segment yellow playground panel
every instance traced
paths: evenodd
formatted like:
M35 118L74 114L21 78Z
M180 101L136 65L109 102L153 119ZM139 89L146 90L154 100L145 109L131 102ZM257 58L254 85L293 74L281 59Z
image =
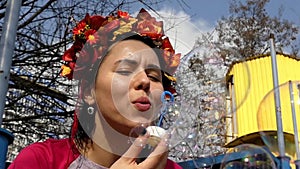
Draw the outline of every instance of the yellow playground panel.
M226 147L232 147L244 143L251 143L261 145L263 144L261 140L261 133L275 135L277 130L275 105L271 55L262 55L258 56L252 57L240 62L233 63L226 75L228 91L228 97L227 140ZM283 126L283 130L285 134L285 139L289 139L294 140L294 129L292 112L296 112L296 117L295 121L300 125L300 102L299 98L300 78L300 59L288 55L276 53L277 65L277 69L279 86L278 89L280 97L280 109Z

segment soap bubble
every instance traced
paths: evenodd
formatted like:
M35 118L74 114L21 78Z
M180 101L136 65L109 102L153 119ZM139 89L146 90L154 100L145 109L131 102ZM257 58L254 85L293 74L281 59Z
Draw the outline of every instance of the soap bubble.
M225 112L231 112L231 114L237 111L247 98L250 87L250 78L249 69L247 63L242 60L235 62L234 66L229 67L227 59L222 56L219 45L212 43L207 43L209 44L200 46L194 49L193 53L187 55L182 59L176 75L178 79L178 91L182 97L182 101L188 102L192 100L196 100L189 103L193 106L199 107L203 117L207 120L219 120L219 117L225 116ZM234 84L238 82L242 82L242 87L236 93L232 93L236 90ZM225 107L229 104L225 104L231 100L231 106ZM237 96L230 98L230 94ZM234 77L233 75L238 75ZM199 99L194 99L196 97Z
M181 109L179 110L175 110L178 112L176 120L173 122L172 123L167 130L167 131L170 135L171 136L169 141L170 143L170 148L175 146L177 145L184 140L192 137L192 139L196 139L194 138L197 137L197 133L193 133L192 131L193 131L197 132L194 130L196 129L191 127L192 117L185 115L182 113L181 113L183 108L184 110L186 105L187 107L188 105L186 104L181 104L180 107Z
M300 81L289 81L280 85L276 88L267 93L261 102L259 106L257 116L258 122L258 126L263 143L264 143L275 156L280 156L278 145L277 125L276 116L276 110L281 113L281 118L282 124L284 145L285 151L285 155L291 158L291 162L294 162L296 159L297 150L296 146L300 147L299 146L299 139L296 144L295 140L295 136L298 140L299 131L296 129L300 126L294 126L294 124L300 124L300 98ZM275 93L279 96L280 101L280 105L277 105L275 110ZM294 114L295 117L293 117L293 112ZM293 131L296 130L296 133Z
M197 154L197 150L196 152L195 149L197 147L192 147L188 141L187 140L183 140L179 142L178 142L176 146L172 147L169 152L169 158L173 158L176 159L180 158L181 161L191 160L192 163L195 168L198 168L199 164L199 162L197 163L196 159L200 158L199 157Z
M232 116L241 106L245 101L248 95L250 88L250 77L247 63L242 61L235 63L235 67L229 67L230 63L222 55L220 47L216 44L207 42L209 43L197 47L190 53L182 58L181 63L176 72L177 82L176 89L178 93L177 100L180 114L177 121L175 121L172 137L177 137L179 141L172 145L184 146L180 142L188 139L188 137L192 137L196 140L196 144L186 141L187 145L194 151L193 155L198 157L209 154L217 154L225 151L224 147L220 146L225 143L226 128L225 119ZM177 161L183 160L190 155L185 150L182 157L178 157ZM235 86L236 81L239 81L243 83L242 88L236 89L237 85ZM240 76L232 76L237 74ZM187 134L193 132L195 134ZM236 79L241 77L243 79Z
M146 131L145 131L147 126L145 126L147 125L142 123L138 125L130 130L129 134L129 138L132 138L130 139L133 144L134 138L135 138L141 135L144 135Z
M204 169L212 169L214 165L216 162L215 158L216 159L213 155L200 155L197 159L193 161L193 162L195 166L195 168Z
M276 169L276 166L274 161L270 153L261 147L251 144L244 144L228 149L223 159L221 164L220 169L239 169L243 168L252 169Z

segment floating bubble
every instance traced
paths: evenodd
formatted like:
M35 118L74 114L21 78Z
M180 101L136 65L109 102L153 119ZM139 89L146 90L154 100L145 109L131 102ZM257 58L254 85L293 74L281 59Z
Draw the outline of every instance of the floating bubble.
M171 137L170 140L170 145L173 146L177 145L180 142L192 136L197 135L195 128L191 127L192 124L190 123L193 121L193 117L186 114L181 113L185 108L185 106L189 106L186 104L182 104L179 106L178 104L176 107L176 115L177 117L176 119L170 126L167 130ZM177 109L177 108L181 108L179 109Z
M281 119L283 132L283 137L285 153L284 155L290 157L292 164L299 156L299 132L298 130L300 122L300 81L289 81L280 85L276 88L268 92L260 103L257 114L258 126L259 131L263 142L275 156L279 156L280 152L278 144L277 126L277 122L276 115L278 111L281 115ZM279 99L280 105L276 105L275 96ZM298 151L298 157L296 156Z
M245 169L243 168L252 169L276 169L276 166L274 161L272 158L271 154L261 147L251 144L244 144L237 146L238 147L231 148L227 151L223 159L221 164L220 169Z
M236 62L232 67L220 52L220 47L216 44L207 42L208 43L196 48L187 55L182 58L181 63L176 72L178 98L177 102L180 114L175 122L173 127L171 127L174 139L173 145L183 146L180 142L185 141L192 151L194 156L201 156L205 154L216 154L224 151L223 145L225 141L223 136L226 135L226 128L225 119L229 119L226 117L232 117L241 107L247 98L250 88L250 76L248 66L246 62ZM233 84L237 81L243 82L243 88L238 88ZM189 152L183 150L181 160L185 157L189 157ZM195 141L186 142L186 140L192 136ZM192 130L198 131L194 135L188 134L195 131Z
M128 140L130 144L137 143L138 145L135 146L140 146L142 147L146 145L144 144L139 144L141 142L135 141L138 136L143 135L147 132L146 129L146 124L139 124L139 125L131 129L130 133L129 134Z
M171 154L175 155L176 158L180 157L180 160L185 160L196 159L197 157L195 153L193 148L191 147L187 141L183 140L179 142L178 143L178 144L171 149L170 150Z
M245 101L248 95L250 87L250 75L247 62L240 61L233 64L229 65L220 50L221 50L219 45L213 43L209 43L196 48L195 48L193 52L183 58L177 72L178 82L178 90L184 102L189 102L192 106L197 107L199 112L201 112L201 118L203 118L206 123L218 121L226 116L230 116L238 110ZM239 82L243 84L238 88L233 84ZM191 102L192 99L195 102Z
M247 63L242 60L238 62L233 62L233 65L228 65L227 59L223 57L219 50L220 47L216 44L208 43L208 45L204 45L194 49L194 52L189 55L186 55L182 60L177 72L178 82L182 85L179 88L179 94L187 93L192 91L191 96L197 97L201 96L202 100L201 101L202 103L206 103L202 109L205 110L213 110L220 111L225 109L226 99L229 95L228 91L234 89L234 81L238 81L241 80L243 83L243 89L235 93L237 96L231 108L232 113L233 112L237 111L239 107L243 104L248 95L250 88L250 76L249 69ZM237 72L239 76L233 77L237 74ZM234 79L236 78L241 78L243 79Z
M197 159L193 161L193 162L195 166L195 168L204 169L212 169L216 161L213 155L200 155Z

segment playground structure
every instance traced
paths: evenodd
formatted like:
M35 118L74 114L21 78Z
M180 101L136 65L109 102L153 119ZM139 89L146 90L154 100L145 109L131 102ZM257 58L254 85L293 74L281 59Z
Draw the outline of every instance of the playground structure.
M300 124L300 118L299 113L300 109L300 74L296 71L300 64L300 59L278 52L275 56L277 62L276 71L278 79L278 86L274 89L274 71L272 71L272 55L268 54L251 57L243 61L233 63L227 73L226 77L228 94L227 100L228 109L226 121L226 128L227 134L225 148L231 148L246 144L251 144L262 147L269 153L278 168L287 168L297 166L299 156L298 139L299 132L297 129L297 124ZM212 156L205 158L200 158L190 161L179 163L185 168L204 168L208 166L212 168L219 168L224 159L225 155L229 156L232 161L241 161L243 156L243 151L228 154L224 154ZM280 158L278 135L276 114L277 108L280 108L282 126L282 132L284 140L284 156ZM276 105L275 98L276 90L278 90L279 105ZM246 97L243 96L248 92Z
M250 90L246 99L242 104L241 107L231 114L230 121L227 131L228 138L225 146L230 147L245 143L250 143L260 145L262 144L259 132L267 132L267 134L271 134L277 131L275 114L276 110L275 111L274 97L267 97L268 93L270 95L274 90L272 82L271 57L270 55L262 55L247 59L245 62L247 63L250 75ZM289 91L285 88L281 87L282 85L291 81L297 82L300 78L300 76L296 70L300 65L300 60L291 56L282 54L277 54L276 56L278 63L278 71L281 107L283 126L283 131L287 137L294 134L292 119L293 119L291 109ZM228 83L231 99L239 103L240 95L245 88L247 82L243 81L241 72L245 72L245 68L240 66L240 63L234 63L228 75ZM296 117L298 125L300 121L300 117ZM294 87L294 92L299 92L297 88ZM229 103L233 106L235 105L232 101Z

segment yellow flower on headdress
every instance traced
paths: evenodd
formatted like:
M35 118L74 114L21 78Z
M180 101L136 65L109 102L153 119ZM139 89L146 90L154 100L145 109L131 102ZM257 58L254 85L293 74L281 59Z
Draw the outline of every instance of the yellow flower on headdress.
M62 68L61 75L63 76L67 76L71 74L72 70L71 68L65 65L62 65L61 70Z
M135 22L136 24L137 19L135 18L128 18L128 22L124 21L125 20L120 21L120 28L117 30L113 32L114 36L112 39L112 40L116 40L114 39L119 35L132 31L132 26Z
M176 82L177 81L176 77L169 75L166 73L164 73L164 77L165 76L171 81Z

